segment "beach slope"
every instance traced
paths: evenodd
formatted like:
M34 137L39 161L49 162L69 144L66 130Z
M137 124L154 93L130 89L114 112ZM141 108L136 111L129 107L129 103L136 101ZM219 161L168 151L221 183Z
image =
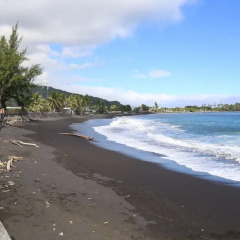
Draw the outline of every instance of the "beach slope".
M220 183L212 182L169 170L155 164L138 160L116 152L106 150L98 147L84 139L58 134L62 132L71 132L69 125L76 122L83 122L85 118L66 118L57 120L31 122L21 128L9 127L1 132L2 159L10 154L23 156L23 161L18 163L11 173L1 173L1 183L13 180L16 185L11 187L9 192L1 193L0 201L2 208L0 214L0 218L10 235L17 240L27 239L34 234L34 239L82 239L206 239L240 239L239 227L240 217L240 189L232 186L226 186ZM6 139L13 139L37 143L41 147L37 148L28 146L20 147L3 141Z

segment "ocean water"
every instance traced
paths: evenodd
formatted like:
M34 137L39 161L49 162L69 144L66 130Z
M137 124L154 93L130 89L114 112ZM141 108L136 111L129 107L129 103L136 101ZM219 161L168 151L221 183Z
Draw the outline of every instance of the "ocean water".
M81 126L73 123L72 128L77 131L83 133L93 135L96 140L95 143L102 147L122 152L146 161L154 162L171 169L191 174L195 174L201 177L217 180L224 181L235 184L240 184L240 112L225 112L221 113L206 113L158 114L118 117L111 119L92 120L88 121Z

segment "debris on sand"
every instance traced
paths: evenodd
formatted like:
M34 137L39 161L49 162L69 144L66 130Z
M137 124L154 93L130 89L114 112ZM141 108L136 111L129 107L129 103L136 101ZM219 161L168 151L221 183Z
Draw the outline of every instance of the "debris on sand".
M9 155L9 159L7 163L7 172L10 172L11 170L12 165L13 167L13 163L14 161L18 161L22 160L22 157L10 156Z
M22 147L22 145L26 145L30 146L39 147L39 146L33 143L27 143L22 141L12 140L6 140L3 142L11 142L11 143L20 147Z

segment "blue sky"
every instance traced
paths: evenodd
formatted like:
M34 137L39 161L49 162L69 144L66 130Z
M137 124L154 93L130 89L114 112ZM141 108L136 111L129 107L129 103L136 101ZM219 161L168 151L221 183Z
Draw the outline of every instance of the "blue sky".
M5 8L6 15L0 13L0 31L7 34L13 25L18 21L21 32L24 38L23 44L28 46L29 54L32 63L40 62L44 67L44 74L36 81L58 88L78 93L94 95L111 100L118 100L125 104L129 103L134 106L144 103L152 106L156 100L160 106L180 106L194 104L233 103L239 100L240 78L240 38L239 21L240 1L234 0L132 0L125 3L113 0L106 3L95 0L90 0L89 6L82 1L71 0L67 3L60 1L59 15L55 14L53 7L56 0L49 1L53 4L46 4L37 0L29 7L33 13L29 17L24 16L25 8L19 8L17 12L4 5L2 0L0 0L0 4ZM34 14L35 10L44 12L46 19L42 19ZM80 12L75 12L76 7Z

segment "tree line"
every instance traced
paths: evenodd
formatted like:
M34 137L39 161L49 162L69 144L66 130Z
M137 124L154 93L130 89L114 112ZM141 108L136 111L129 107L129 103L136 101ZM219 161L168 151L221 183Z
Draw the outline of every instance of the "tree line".
M240 111L240 103L235 103L233 104L212 104L214 105L206 104L201 105L203 106L190 105L183 107L178 107L168 108L166 107L156 108L156 106L152 108L148 108L152 111L159 112L209 112L214 111L218 112L225 111Z
M94 111L101 114L105 113L114 112L128 112L132 111L131 105L122 105L118 106L114 105L108 106L105 105L104 101L100 100L95 104L93 105L92 99L89 95L71 94L67 97L67 95L63 93L59 93L58 91L52 91L48 98L46 99L37 92L32 94L24 106L23 105L21 111L46 112L50 111L55 112L60 112L65 108L69 108L77 114L88 111Z

